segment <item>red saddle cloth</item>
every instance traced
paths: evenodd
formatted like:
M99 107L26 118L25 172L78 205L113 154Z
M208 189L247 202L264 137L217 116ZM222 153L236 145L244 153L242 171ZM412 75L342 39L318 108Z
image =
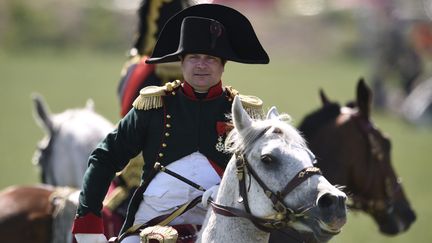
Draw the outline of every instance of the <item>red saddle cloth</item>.
M124 217L121 215L115 212L113 212L106 208L103 208L102 213L103 220L104 226L104 233L108 240L109 238L118 236L124 221Z

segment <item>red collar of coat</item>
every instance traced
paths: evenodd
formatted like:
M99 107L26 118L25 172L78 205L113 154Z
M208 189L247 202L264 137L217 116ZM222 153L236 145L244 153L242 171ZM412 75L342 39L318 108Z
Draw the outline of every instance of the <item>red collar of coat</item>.
M214 98L220 96L223 92L222 83L220 80L217 84L209 88L208 92L205 99L207 100L208 99ZM193 99L197 99L193 88L191 85L184 81L182 85L183 92L184 92L186 96Z

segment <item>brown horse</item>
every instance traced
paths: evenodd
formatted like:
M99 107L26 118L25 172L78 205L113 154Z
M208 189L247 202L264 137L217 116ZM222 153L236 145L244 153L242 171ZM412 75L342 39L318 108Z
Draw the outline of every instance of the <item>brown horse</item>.
M400 181L391 164L391 142L374 124L370 117L371 109L372 92L362 78L358 83L356 104L339 109L331 108L339 105L330 102L321 90L321 96L323 104L321 111L328 109L335 109L334 117L328 116L329 120L320 122L321 126L311 124L314 118L311 118L314 114L306 118L299 128L304 134L312 150L319 159L318 164L327 178L334 184L344 185L351 194L352 202L351 208L361 210L371 215L378 225L381 232L390 235L394 235L406 231L415 220L416 216L405 194Z
M11 186L0 191L0 242L29 243L70 243L74 242L71 230L73 221L77 210L79 190L75 188L67 187L57 187L44 184L39 185L23 186ZM111 211L104 208L102 212L102 216L104 220L104 225L105 235L109 238L117 235L122 222L119 216L114 215Z
M322 90L320 93L323 106L304 118L299 128L305 137L311 149L318 159L317 167L321 169L324 175L332 184L344 185L352 200L350 207L354 210L360 210L370 215L375 221L383 234L394 235L406 231L415 220L416 216L409 202L404 193L401 183L394 170L391 163L391 144L389 138L377 129L370 117L371 109L372 92L363 79L360 79L357 86L357 95L356 102L344 107L330 101ZM271 242L283 242L279 239L289 236L280 232L273 236ZM295 234L288 235L308 242L312 242L308 236Z
M78 194L73 195L77 190L68 188L56 188L49 186L44 186L12 186L5 189L0 192L0 232L1 242L7 242L24 243L28 242L39 243L67 243L72 242L71 228L76 209L76 200L72 199Z

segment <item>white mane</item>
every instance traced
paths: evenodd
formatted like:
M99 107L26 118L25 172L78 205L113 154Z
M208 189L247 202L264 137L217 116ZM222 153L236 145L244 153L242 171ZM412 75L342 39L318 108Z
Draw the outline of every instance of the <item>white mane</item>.
M53 193L51 194L49 199L53 206L54 210L52 217L52 234L51 243L65 243L72 242L73 237L71 232L73 221L75 217L78 204L78 200L79 190L73 188L65 187L56 187Z
M272 127L274 128L278 128L282 130L286 140L290 144L294 144L299 147L306 148L306 143L304 139L294 127L290 124L291 120L290 116L287 114L281 114L269 119L261 120L257 120L253 123L251 127L245 128L243 135L240 135L237 129L233 129L228 135L225 141L225 150L230 153L234 153L238 152L243 153L249 153L247 148L251 149L253 147L252 145L264 132Z

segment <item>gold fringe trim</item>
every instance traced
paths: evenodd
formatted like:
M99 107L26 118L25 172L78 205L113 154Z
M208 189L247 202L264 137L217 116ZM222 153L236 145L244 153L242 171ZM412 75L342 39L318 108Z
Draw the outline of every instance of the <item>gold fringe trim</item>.
M160 96L148 97L144 97L138 96L133 103L133 107L134 107L139 110L148 110L162 107L163 106L162 97Z
M251 118L256 120L260 120L264 118L264 113L262 107L261 109L257 108L245 107L244 108Z
M170 226L163 226L157 225L155 226L151 226L143 229L140 234L141 240L141 242L145 243L149 243L155 241L162 243L173 243L177 242L178 237L178 233L176 229Z
M140 90L140 94L135 100L132 105L135 109L142 110L147 110L159 108L163 106L163 101L162 96L165 96L167 92L172 92L173 90L181 85L181 81L177 80L176 80L172 82L168 82L163 86L148 86Z
M231 99L235 98L233 97L239 94L239 92L231 86L226 86L225 88L228 93L228 94Z
M235 98L233 97L239 95L243 107L252 119L262 119L264 118L263 103L261 99L255 96L241 95L237 90L230 86L225 86L226 89L231 100Z

